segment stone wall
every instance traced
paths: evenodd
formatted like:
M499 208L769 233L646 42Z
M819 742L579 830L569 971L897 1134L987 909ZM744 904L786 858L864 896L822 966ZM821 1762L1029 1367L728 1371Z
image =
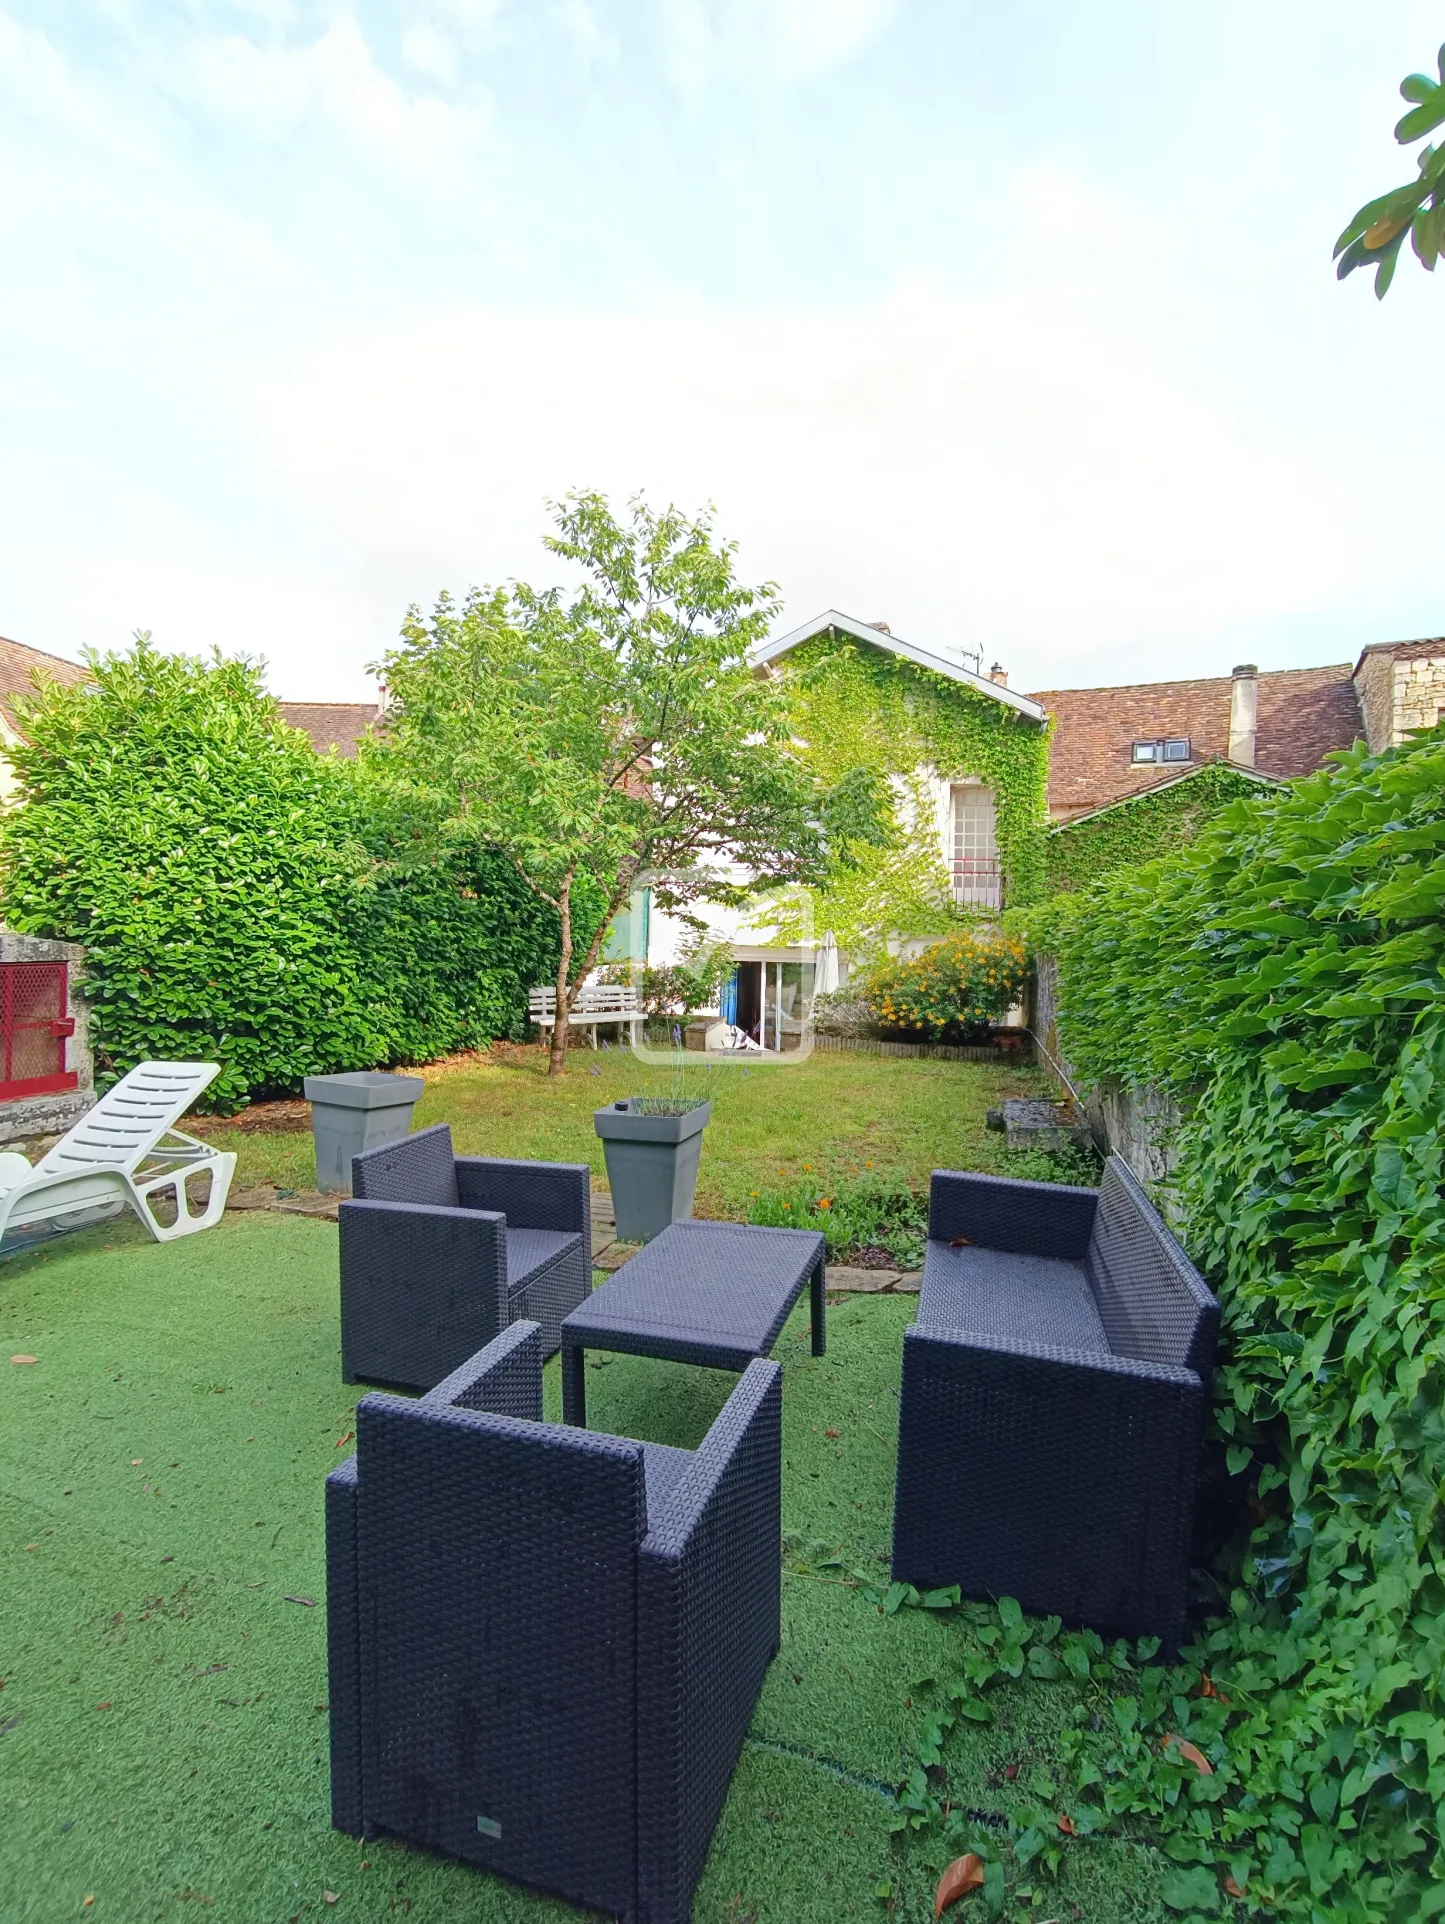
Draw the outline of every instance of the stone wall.
M1366 650L1354 678L1369 747L1375 753L1404 741L1411 730L1434 727L1445 710L1445 641L1434 640Z
M84 994L84 949L78 945L42 939L0 929L0 963L63 962L68 964L69 1010L76 1028L65 1044L65 1067L77 1077L76 1089L56 1094L30 1096L0 1103L0 1143L11 1143L62 1133L90 1109L94 1101L93 1057L89 1037L89 1005Z
M1035 1039L1037 1062L1075 1101L1085 1115L1100 1153L1118 1153L1168 1215L1168 1195L1157 1190L1173 1169L1176 1158L1171 1139L1181 1114L1173 1100L1154 1087L1129 1087L1111 1077L1090 1091L1077 1088L1058 1033L1058 969L1053 957L1041 957L1036 960L1028 1007L1029 1028Z

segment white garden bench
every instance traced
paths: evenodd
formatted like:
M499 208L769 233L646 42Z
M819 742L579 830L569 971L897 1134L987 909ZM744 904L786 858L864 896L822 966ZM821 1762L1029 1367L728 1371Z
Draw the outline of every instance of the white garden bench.
M627 985L598 984L585 986L579 991L568 1013L568 1026L584 1026L590 1028L592 1047L596 1046L597 1024L608 1023L627 1026L634 1041L638 1024L644 1019L636 989ZM539 986L530 990L528 1001L529 1019L537 1026L550 1029L556 1019L556 988Z

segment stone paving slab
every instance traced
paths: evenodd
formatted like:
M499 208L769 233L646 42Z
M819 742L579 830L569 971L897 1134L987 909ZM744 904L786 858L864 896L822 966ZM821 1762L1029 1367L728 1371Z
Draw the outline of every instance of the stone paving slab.
M267 1210L304 1215L323 1220L336 1221L341 1195L316 1190L296 1191L282 1191L269 1184L248 1189L230 1192L226 1206L228 1210Z
M592 1267L614 1273L644 1245L613 1242L601 1255L594 1254Z
M878 1293L890 1290L898 1281L901 1273L895 1270L856 1267L830 1264L827 1268L827 1287L831 1290L850 1292Z

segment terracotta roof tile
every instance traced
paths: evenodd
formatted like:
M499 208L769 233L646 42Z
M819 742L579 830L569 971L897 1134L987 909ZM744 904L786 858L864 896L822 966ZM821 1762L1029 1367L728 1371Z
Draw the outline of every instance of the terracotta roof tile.
M1211 679L1037 692L1033 697L1057 718L1050 763L1049 806L1054 819L1065 819L1156 786L1167 771L1157 764L1131 762L1134 740L1188 738L1194 763L1225 759L1228 746L1232 678ZM1291 778L1312 771L1330 750L1348 747L1362 731L1349 663L1321 668L1267 672L1259 676L1255 767L1262 773ZM1174 764L1171 772L1182 772L1187 764Z
M281 714L289 725L307 734L318 752L324 753L334 746L343 758L355 757L359 740L378 718L380 710L376 703L304 703L283 701L278 703Z
M16 722L16 697L34 693L34 673L71 686L84 679L87 671L81 665L0 636L0 709L13 727Z

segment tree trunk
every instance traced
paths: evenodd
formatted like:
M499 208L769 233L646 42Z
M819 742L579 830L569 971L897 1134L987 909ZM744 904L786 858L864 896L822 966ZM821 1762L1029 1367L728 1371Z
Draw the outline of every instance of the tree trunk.
M566 1073L566 1054L568 1043L568 1018L571 1000L569 981L573 945L570 906L571 875L564 879L558 898L560 921L560 951L555 986L555 1012L550 1049L548 1075L557 1076Z

